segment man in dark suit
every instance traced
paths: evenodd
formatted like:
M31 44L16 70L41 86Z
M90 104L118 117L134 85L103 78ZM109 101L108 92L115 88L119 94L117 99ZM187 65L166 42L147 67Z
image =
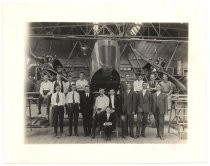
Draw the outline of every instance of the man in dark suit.
M152 101L151 103L152 97L150 92L147 88L148 85L145 81L142 86L143 86L143 90L140 91L137 95L137 120L136 137L134 138L138 138L140 134L140 127L141 129L141 134L144 138L145 136L145 131L147 123L148 115L151 111L151 107Z
M123 97L123 113L125 117L122 120L122 136L124 139L125 135L128 135L128 125L129 127L130 135L133 139L134 137L134 131L133 133L134 125L134 115L136 111L137 107L136 102L137 98L136 97L136 93L131 89L131 85L129 82L127 85L127 89L124 94Z
M162 88L160 84L158 84L157 87L157 92L153 94L152 105L152 113L154 114L156 127L157 129L157 136L155 137L160 137L161 140L165 139L164 138L164 115L167 111L168 106L167 105L167 95L163 93L162 92Z
M85 137L90 135L91 133L91 125L93 112L94 98L93 94L91 92L90 94L90 89L89 85L86 85L85 88L85 94L84 92L81 96L81 103L80 103L82 115L83 115L83 121L84 135Z
M117 119L120 119L121 113L122 115L121 101L120 96L116 95L114 89L110 89L109 93L109 97L108 95L110 101L109 104L109 105L115 113Z
M104 113L102 117L103 127L105 135L105 139L107 140L111 140L111 135L112 131L116 128L116 116L114 112L111 111L113 111L109 105L106 109L106 113L105 114Z

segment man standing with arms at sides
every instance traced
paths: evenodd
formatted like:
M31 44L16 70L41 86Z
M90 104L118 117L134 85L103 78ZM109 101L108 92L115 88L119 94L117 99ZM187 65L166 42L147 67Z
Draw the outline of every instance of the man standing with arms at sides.
M162 80L159 84L161 85L162 89L162 93L166 94L167 95L168 105L167 112L166 112L167 114L170 109L171 111L171 95L173 91L173 85L169 80L168 82L168 77L165 73L163 76L163 82Z
M85 75L84 72L80 72L80 74L79 78L80 76L79 80L76 81L76 88L79 94L81 95L83 93L84 95L85 91L85 86L88 85L88 81L85 79Z
M103 88L100 88L99 91L99 95L96 99L94 108L93 117L93 125L92 134L92 138L95 138L95 132L98 121L99 123L99 125L101 131L103 121L102 120L103 115L105 112L106 107L109 106L109 98L104 94L105 92Z
M85 137L90 135L91 133L91 125L93 113L94 97L92 93L91 94L89 85L86 85L85 88L85 94L82 94L81 97L81 102L80 107L81 105L81 110L83 117L83 121L84 135Z
M60 92L60 88L61 89L59 85L57 85L56 88L56 92L52 95L51 102L53 113L54 130L55 135L53 136L58 137L59 137L57 133L58 119L59 117L59 119L60 125L59 123L60 129L60 136L66 136L63 133L63 125L64 113L65 97L64 93Z
M143 84L143 90L140 91L137 95L138 95L137 100L137 120L136 137L134 138L138 138L140 134L140 127L141 129L141 134L143 137L147 137L145 135L145 131L147 124L148 115L151 111L152 97L150 92L147 88L148 85L145 81Z
M156 80L155 79L155 75L153 74L150 75L149 87L150 91L152 94L156 92L157 88L156 90L157 83L158 84Z
M69 121L69 132L68 136L72 136L72 123L75 125L74 126L74 132L75 136L78 136L78 122L79 112L80 96L78 92L76 91L76 87L74 83L71 88L72 88L72 91L67 93L66 98L67 109ZM74 124L73 121L73 120L74 118Z
M143 89L142 85L144 81L143 82L143 78L142 75L138 75L137 78L137 80L133 82L133 87L135 92L137 93Z
M41 83L40 90L40 95L38 99L38 114L41 114L41 105L44 99L48 100L47 101L47 110L46 114L48 115L49 113L49 109L51 101L51 95L53 92L53 87L52 82L48 80L48 76L46 75L45 74L43 79L45 80Z
M57 74L56 79L53 83L54 91L55 93L56 90L55 89L57 86L58 84L60 86L62 94L63 93L65 92L65 82L61 80L61 74Z
M128 136L128 127L129 125L130 135L133 139L134 137L134 115L136 111L137 106L136 103L136 93L131 89L131 85L129 82L127 85L127 91L124 93L123 98L123 107L122 109L125 116L126 117L122 119L124 119L122 123L122 136L124 139L127 134Z
M154 114L156 127L157 129L157 136L155 137L160 137L161 140L165 139L164 138L164 115L167 111L167 95L163 93L162 92L162 88L160 84L158 84L157 87L157 92L153 94L152 107L152 113Z
M109 105L115 113L117 120L121 120L120 119L122 112L121 103L122 105L121 100L119 96L115 94L115 90L114 89L110 89L109 94L109 101L110 99Z

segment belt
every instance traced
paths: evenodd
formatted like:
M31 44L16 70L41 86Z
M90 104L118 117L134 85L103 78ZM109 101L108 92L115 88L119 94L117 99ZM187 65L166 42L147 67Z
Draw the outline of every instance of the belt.
M167 92L162 92L166 94L170 92L169 91Z

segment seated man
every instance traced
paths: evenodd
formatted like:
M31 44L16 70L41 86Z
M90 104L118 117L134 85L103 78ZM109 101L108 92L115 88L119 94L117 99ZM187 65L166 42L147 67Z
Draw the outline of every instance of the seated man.
M38 114L41 114L41 105L44 99L48 100L47 101L47 116L49 113L49 109L51 101L51 96L53 92L53 89L52 82L48 80L48 76L46 75L45 74L43 79L45 80L41 83L40 90L40 95L38 101Z
M116 125L116 116L112 110L111 107L108 106L105 111L106 111L104 115L103 113L102 119L104 132L105 134L105 139L107 140L111 140L111 134L114 129L115 129Z
M99 94L100 94L96 99L94 108L93 117L93 123L92 134L92 138L95 138L95 131L98 121L101 129L102 126L102 116L105 112L106 107L109 106L109 98L103 93L105 92L103 88L100 88L99 90Z

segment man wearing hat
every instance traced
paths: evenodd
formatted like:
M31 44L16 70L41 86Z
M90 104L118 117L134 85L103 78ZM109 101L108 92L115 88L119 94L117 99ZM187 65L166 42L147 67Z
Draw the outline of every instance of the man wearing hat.
M99 91L99 95L96 99L93 113L93 125L92 134L92 138L95 138L95 130L98 122L99 122L100 130L102 127L102 117L105 112L106 107L109 106L109 98L104 94L105 92L106 91L102 88L100 88Z

